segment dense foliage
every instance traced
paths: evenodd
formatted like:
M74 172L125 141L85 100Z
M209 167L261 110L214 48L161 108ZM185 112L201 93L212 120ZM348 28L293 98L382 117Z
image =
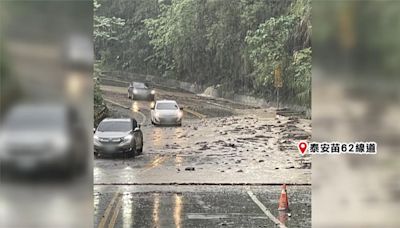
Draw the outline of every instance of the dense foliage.
M313 24L314 28L313 35L313 47L315 55L314 62L315 66L335 72L336 77L339 73L352 71L351 75L359 77L363 82L367 76L374 78L378 75L383 78L388 78L398 80L400 69L400 44L398 38L400 34L400 6L399 1L313 1Z
M96 56L104 66L110 69L155 75L208 85L221 84L225 91L232 93L240 93L251 94L273 100L275 96L274 73L277 67L282 68L283 86L281 90L282 100L304 106L310 107L311 49L310 0L239 0L233 1L223 0L149 0L99 0L100 5L96 12L97 16L112 18L121 18L117 26L113 26L113 39L102 40L96 38Z

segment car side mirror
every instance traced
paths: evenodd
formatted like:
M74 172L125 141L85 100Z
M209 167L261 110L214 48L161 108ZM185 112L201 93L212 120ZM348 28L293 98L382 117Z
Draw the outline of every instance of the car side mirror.
M134 131L135 132L139 131L140 129L139 125L138 127L135 128Z

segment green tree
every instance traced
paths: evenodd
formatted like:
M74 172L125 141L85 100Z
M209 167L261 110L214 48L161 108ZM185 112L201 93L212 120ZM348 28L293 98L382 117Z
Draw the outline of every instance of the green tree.
M219 84L227 91L227 95L237 93L253 94L271 100L275 98L275 91L273 85L273 71L279 64L282 68L285 83L281 91L284 101L309 105L310 99L305 96L307 88L309 89L308 70L311 63L311 49L310 0L237 0L234 5L230 0L113 0L98 0L103 5L94 13L110 18L124 18L125 26L117 26L112 30L115 38L105 42L98 40L102 61L107 68L138 73L150 74L192 82L196 82L205 86Z
M309 0L298 0L293 2L287 13L277 18L269 18L254 31L249 31L246 41L249 46L249 55L254 65L257 76L256 79L256 91L259 93L267 93L269 97L273 97L275 93L274 82L274 71L279 66L281 67L284 82L281 94L285 101L303 105L311 107L311 59L310 36L311 32L310 17L310 4Z

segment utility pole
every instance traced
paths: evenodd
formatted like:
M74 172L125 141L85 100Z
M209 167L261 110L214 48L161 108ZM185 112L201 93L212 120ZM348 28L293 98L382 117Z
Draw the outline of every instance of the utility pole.
M276 91L277 101L277 111L279 108L279 87L276 87Z
M277 111L279 108L279 87L280 89L283 85L282 74L282 72L280 64L275 68L274 73L274 85L276 89L276 95Z

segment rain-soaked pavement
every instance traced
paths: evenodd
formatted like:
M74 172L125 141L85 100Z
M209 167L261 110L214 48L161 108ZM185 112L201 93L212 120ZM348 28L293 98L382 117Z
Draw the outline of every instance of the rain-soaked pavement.
M154 127L149 123L151 102L143 101L133 101L128 99L125 84L104 83L102 89L112 117L134 117L141 123L144 136L144 153L134 158L96 158L94 162L94 173L95 221L96 227L265 227L275 227L273 220L265 214L248 194L253 194L275 217L280 219L277 208L281 183L291 184L288 188L291 215L286 222L287 227L311 227L311 192L310 188L311 178L311 159L308 155L304 156L297 152L296 143L300 140L310 138L311 121L295 117L276 116L273 109L256 108L219 99L213 99L177 90L156 87L157 99L175 99L186 110L182 127Z
M289 201L291 210L290 217L286 215L281 216L277 209L280 190L279 186L248 187L244 186L152 186L95 186L94 190L95 222L95 228L105 224L117 227L276 227L275 223L262 211L249 195L253 193L265 207L270 209L271 213L288 227L311 227L311 186L288 186Z

